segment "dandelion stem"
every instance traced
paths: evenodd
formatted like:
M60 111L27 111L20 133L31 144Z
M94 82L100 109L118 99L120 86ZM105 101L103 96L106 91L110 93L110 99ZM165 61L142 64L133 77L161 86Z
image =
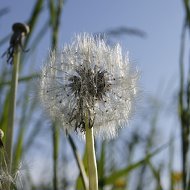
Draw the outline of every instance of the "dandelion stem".
M6 141L5 148L6 146L7 157L8 167L9 171L11 171L12 157L12 144L13 140L14 124L15 113L16 101L16 96L18 81L19 66L20 60L20 53L18 45L15 50L15 52L13 58L13 68L11 84L10 94L9 111L9 116L7 132L6 137Z
M6 134L5 148L6 152L6 164L5 168L7 168L7 172L10 173L12 173L12 149L13 143L14 125L15 112L16 104L16 96L18 81L19 68L20 58L20 52L18 44L15 48L15 51L13 57L13 67L11 84L9 102L9 117L7 129ZM9 190L11 187L11 182L7 181L9 182L5 183L3 188L7 190Z
M87 157L88 166L89 182L89 190L98 190L98 177L96 161L95 150L94 146L94 142L93 127L90 128L89 125L89 118L87 113L86 118L85 124L86 136L86 141Z

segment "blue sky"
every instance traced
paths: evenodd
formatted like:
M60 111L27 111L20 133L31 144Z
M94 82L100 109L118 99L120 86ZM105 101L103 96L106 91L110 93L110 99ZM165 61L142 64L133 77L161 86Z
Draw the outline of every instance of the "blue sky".
M168 99L171 99L173 94L173 90L177 88L179 77L179 53L181 29L184 17L184 11L182 1L176 0L115 0L99 0L93 1L85 0L81 1L71 0L67 0L63 8L63 11L60 32L59 47L63 46L65 42L69 42L72 38L74 34L81 32L88 32L92 33L103 32L110 29L116 28L121 26L140 29L146 33L146 38L142 38L126 35L121 36L115 40L121 43L124 51L129 51L129 55L132 61L139 69L141 73L141 85L145 93L149 95L161 95L162 88L169 82L169 87L165 90L169 95ZM11 32L11 27L14 22L25 22L30 16L33 6L36 1L22 0L15 1L9 0L0 0L1 8L9 7L10 11L9 13L0 19L0 40L9 33ZM35 67L36 70L40 69L43 60L47 54L50 47L50 31L48 31L41 42L39 47L31 51L35 51L35 58L36 62ZM46 7L44 7L44 11L38 23L37 31L40 27L48 18ZM8 44L0 48L0 52L4 52Z
M122 36L116 39L123 45L124 51L129 51L131 59L142 73L142 84L146 91L153 92L157 89L160 82L167 81L173 77L178 77L178 66L180 38L181 27L184 15L183 7L181 1L173 0L146 0L142 1L132 0L123 0L113 1L103 0L91 1L85 0L81 1L67 0L63 8L60 37L59 42L60 48L66 42L70 41L74 34L81 32L100 32L122 26L141 29L147 34L146 38L142 38L131 36ZM20 0L16 2L9 0L5 1L1 0L1 7L9 7L10 12L0 20L0 24L1 28L0 33L0 38L3 38L10 30L12 23L17 22L25 22L29 17L33 6L36 1L30 1ZM50 46L48 32L41 43L41 52L38 51L38 59L42 61ZM46 9L44 6L44 12L38 24L39 28L47 19ZM176 84L179 81L175 79Z

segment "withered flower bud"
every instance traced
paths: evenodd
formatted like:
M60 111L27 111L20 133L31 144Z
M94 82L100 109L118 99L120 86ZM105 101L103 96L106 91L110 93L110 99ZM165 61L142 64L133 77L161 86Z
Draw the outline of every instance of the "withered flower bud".
M2 140L3 136L4 138L4 133L2 129L0 129L0 148L4 147Z
M18 48L22 48L20 49L24 52L26 52L29 50L25 50L24 47L23 42L24 44L24 38L28 35L30 30L28 25L21 23L14 23L12 27L13 33L11 37L9 46L7 50L2 56L7 55L7 63L13 64L13 60L14 54L18 49Z

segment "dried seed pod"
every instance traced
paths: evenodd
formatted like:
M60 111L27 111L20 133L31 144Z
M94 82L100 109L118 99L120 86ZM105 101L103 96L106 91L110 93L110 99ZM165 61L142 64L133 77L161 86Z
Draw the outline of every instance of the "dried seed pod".
M30 30L28 25L21 23L14 23L12 26L13 33L10 40L10 44L7 50L2 56L2 57L6 55L7 57L7 63L13 64L13 60L14 54L16 51L16 49L21 48L21 49L23 52L27 52L29 50L25 50L24 47L23 43L25 36L27 36L28 35Z
M12 28L13 32L20 32L25 34L25 35L29 34L30 30L28 25L21 23L16 23L14 24L13 24Z

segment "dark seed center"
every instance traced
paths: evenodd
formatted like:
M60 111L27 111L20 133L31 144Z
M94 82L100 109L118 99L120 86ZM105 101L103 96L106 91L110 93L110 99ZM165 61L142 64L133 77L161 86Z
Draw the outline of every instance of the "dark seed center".
M81 66L81 67L76 69L77 74L69 78L69 85L68 85L71 91L77 98L76 108L73 109L71 114L70 121L75 121L75 130L80 129L80 131L85 131L85 126L84 126L86 110L87 106L86 106L88 103L88 108L93 109L96 101L100 101L104 99L105 96L106 98L106 92L108 92L110 88L111 84L108 80L107 72L105 70L97 69L95 66L94 69L88 68ZM89 120L89 126L92 127L93 125L95 115L94 117L90 115Z
M80 97L83 96L83 98L89 98L90 100L92 99L103 100L103 96L105 96L107 91L109 91L110 87L111 84L108 82L108 78L106 76L106 72L107 71L98 69L100 70L93 69L95 70L84 68L86 67L83 67L76 70L76 71L78 75L77 76L73 76L69 78L69 82L70 82L69 86L71 90L75 95Z

